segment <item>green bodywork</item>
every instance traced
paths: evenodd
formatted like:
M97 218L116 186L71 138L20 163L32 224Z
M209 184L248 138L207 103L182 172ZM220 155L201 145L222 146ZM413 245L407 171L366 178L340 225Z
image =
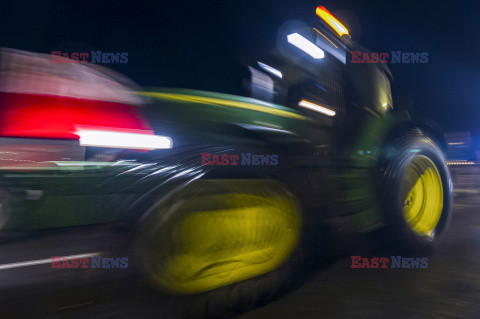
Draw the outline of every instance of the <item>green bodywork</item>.
M10 188L14 189L15 196L11 204L15 208L11 211L5 229L22 230L105 223L138 218L141 212L131 213L127 208L144 194L156 189L156 196L167 191L157 186L170 179L174 174L168 171L169 165L183 163L183 157L173 136L173 149L151 152L156 155L149 162L144 159L123 161L116 160L111 162L72 161L51 162L49 166L42 162L36 167L3 170L2 181ZM298 111L282 106L245 97L217 93L180 89L163 89L154 91L138 93L151 102L145 108L145 114L153 114L152 124L159 118L163 124L167 122L179 132L187 132L186 135L198 132L197 138L208 138L211 143L258 143L257 139L239 134L234 139L221 133L226 126L272 129L273 134L286 134L318 144L323 141L324 130L315 125L315 121ZM339 176L349 182L344 187L353 211L359 212L358 227L364 229L381 222L377 207L374 205L362 210L366 202L375 203L374 192L368 178L368 170L376 165L377 156L388 132L400 120L388 114L379 116L373 116L362 125L348 160L350 168L342 169ZM162 134L160 126L155 132Z

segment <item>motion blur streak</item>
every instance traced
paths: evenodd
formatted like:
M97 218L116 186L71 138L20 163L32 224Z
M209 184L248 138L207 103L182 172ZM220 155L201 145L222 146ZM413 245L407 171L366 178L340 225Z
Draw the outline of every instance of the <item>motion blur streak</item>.
M142 98L134 93L135 84L126 77L104 67L90 64L68 63L51 63L51 55L4 48L0 48L0 136L7 137L62 139L78 139L75 133L77 126L88 126L147 131L153 132L148 122L141 113L140 106L143 102Z
M321 35L330 43L336 48L338 48L338 46L336 45L327 37L321 32L316 28L313 28L315 31Z
M12 263L0 265L0 270L4 270L8 269L24 267L38 265L44 264L48 264L52 263L52 258L45 258L47 259L34 260L22 262ZM75 255L65 256L61 258L65 259L85 258L97 256L101 254L100 252L94 252L96 253L92 253Z
M115 132L95 130L82 130L77 133L80 137L80 145L85 146L90 146L114 148L143 149L147 150L160 149L167 149L172 147L172 141L169 137L134 133Z
M311 56L315 59L320 59L324 58L324 51L308 40L299 34L298 33L294 33L287 36L287 38L288 42Z
M302 100L299 102L299 106L304 107L311 110L324 114L328 116L335 116L336 114L336 112L323 106L304 100Z

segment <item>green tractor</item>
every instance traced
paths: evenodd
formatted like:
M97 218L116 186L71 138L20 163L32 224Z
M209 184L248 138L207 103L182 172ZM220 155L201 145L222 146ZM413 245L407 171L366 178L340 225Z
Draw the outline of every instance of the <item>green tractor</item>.
M224 304L253 304L261 302L286 286L303 267L312 236L320 222L350 217L358 231L373 234L369 237L403 251L416 253L429 251L444 233L449 221L452 204L452 183L444 156L445 144L442 133L433 122L419 120L393 102L390 84L393 77L385 63L349 63L353 51L369 52L352 41L346 28L325 8L317 7L320 23L314 28L293 24L282 27L276 49L250 63L250 98L201 91L165 89L142 92L150 100L149 119L158 119L155 127L166 127L167 123L182 123L182 129L171 128L178 140L177 148L194 146L199 151L186 161L201 163L199 178L178 187L153 206L140 222L139 249L145 272L155 286L174 293L189 294L203 293L207 313L215 313ZM250 157L257 155L256 164Z
M15 117L16 129L0 127L4 149L16 156L15 164L2 162L1 178L4 191L0 195L0 226L4 233L21 230L124 222L132 224L132 244L143 273L153 286L168 293L197 296L202 314L217 315L241 305L248 307L267 300L288 287L296 274L301 273L312 247L312 239L322 222L344 218L352 220L358 232L381 234L380 240L407 252L424 252L430 250L444 234L449 221L452 204L452 183L445 160L443 135L435 125L418 119L394 104L390 86L392 75L384 63L350 63L352 51L369 52L351 40L347 28L323 7L317 7L319 22L315 27L287 23L280 31L276 48L250 62L249 97L182 89L162 89L138 90L129 96L111 95L114 108L102 98L91 108L95 87L89 86L88 100L81 105L78 99L58 102L58 113L50 100L28 97L22 116L2 111L9 106L19 109L18 96L4 91L0 101L3 122ZM43 115L48 101L49 114L40 125L33 121ZM36 114L29 123L25 112ZM31 104L43 105L41 114Z

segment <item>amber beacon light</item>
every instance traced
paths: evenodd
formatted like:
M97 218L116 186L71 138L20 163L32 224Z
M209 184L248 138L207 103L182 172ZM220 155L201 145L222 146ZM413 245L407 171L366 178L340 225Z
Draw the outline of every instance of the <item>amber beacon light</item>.
M323 20L332 28L336 31L339 36L348 35L349 35L349 33L348 29L323 6L318 6L316 9L316 15L320 17Z

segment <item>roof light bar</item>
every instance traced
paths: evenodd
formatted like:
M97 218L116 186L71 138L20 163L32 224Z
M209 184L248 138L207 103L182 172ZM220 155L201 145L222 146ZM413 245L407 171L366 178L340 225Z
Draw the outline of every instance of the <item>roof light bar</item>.
M287 36L287 41L298 48L311 56L315 59L320 59L324 58L324 51L308 40L304 37L297 33L292 33Z

